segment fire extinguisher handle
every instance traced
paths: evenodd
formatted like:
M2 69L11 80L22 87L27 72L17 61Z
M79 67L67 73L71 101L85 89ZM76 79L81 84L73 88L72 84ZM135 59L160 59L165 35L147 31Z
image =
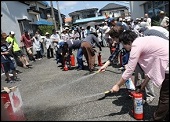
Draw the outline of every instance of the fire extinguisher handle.
M142 93L144 91L141 89L141 85L137 86L136 85L136 90L135 91L139 93Z

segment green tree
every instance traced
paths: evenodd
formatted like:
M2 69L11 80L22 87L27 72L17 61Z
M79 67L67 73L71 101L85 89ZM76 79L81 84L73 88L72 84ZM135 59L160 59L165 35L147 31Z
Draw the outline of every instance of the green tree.
M38 25L38 28L43 36L44 35L45 35L46 32L50 32L48 33L52 34L52 30L54 29L54 26L51 26L47 25L49 26L44 25L40 25L39 27Z

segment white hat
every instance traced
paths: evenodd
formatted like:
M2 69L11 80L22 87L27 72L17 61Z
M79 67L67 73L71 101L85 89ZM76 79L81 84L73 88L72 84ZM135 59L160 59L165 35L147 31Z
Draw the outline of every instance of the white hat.
M67 27L65 27L65 30L70 29Z
M64 29L63 28L62 33L67 31L65 30L67 29Z
M127 19L127 21L131 21L131 19Z
M46 32L45 35L49 35L49 32Z
M95 28L94 27L90 27L90 32L95 32Z
M123 19L121 18L119 18L119 21L123 21Z
M160 11L160 14L164 14L164 11Z
M10 33L11 35L15 34L14 31L11 31Z

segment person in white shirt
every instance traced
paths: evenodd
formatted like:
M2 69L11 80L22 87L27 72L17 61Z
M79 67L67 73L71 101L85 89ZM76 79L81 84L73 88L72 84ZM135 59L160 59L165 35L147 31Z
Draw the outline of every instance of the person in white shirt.
M67 40L70 40L70 37L66 30L67 29L63 29L61 36L61 40L64 40L62 41L67 42Z
M110 38L108 33L110 29L110 28L107 23L108 22L103 22L103 26L101 27L100 28L101 32L102 30L102 38L104 46L109 46L109 44L107 40Z
M169 29L169 18L166 16L165 15L164 11L160 11L160 15L159 13L160 17L160 26L161 26L167 29L168 31Z
M84 36L87 37L88 35L89 33L90 35L90 30L91 26L87 26L84 32Z
M38 34L34 34L36 35L32 38L33 42L33 47L35 48L36 54L36 59L41 60L42 56L40 50L41 52L41 44L39 39L41 38L38 38Z
M58 35L55 29L53 29L52 32L53 34L49 37L52 39L53 43L52 43L54 47L56 57L56 61L58 59L57 52L59 46L58 45L59 40L60 42L60 38L59 33Z
M54 57L53 50L53 42L51 38L50 39L50 35L47 31L45 34L46 38L44 40L46 46L47 52L47 58L49 59Z
M151 17L150 19L147 13L144 15L144 21L146 21L149 27L150 26L151 28Z
M72 39L75 40L80 40L80 33L79 35L78 30L79 29L75 28L72 35Z
M81 29L80 35L81 33L81 39L82 41L85 37L85 28L83 26Z

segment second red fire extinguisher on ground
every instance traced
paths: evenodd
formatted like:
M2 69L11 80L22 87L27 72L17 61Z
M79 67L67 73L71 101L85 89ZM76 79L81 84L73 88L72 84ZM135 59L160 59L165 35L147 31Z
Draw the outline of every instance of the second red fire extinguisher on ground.
M98 66L102 66L103 65L101 59L101 52L99 52L98 55Z
M75 57L73 53L72 55L70 55L71 66L75 66Z

